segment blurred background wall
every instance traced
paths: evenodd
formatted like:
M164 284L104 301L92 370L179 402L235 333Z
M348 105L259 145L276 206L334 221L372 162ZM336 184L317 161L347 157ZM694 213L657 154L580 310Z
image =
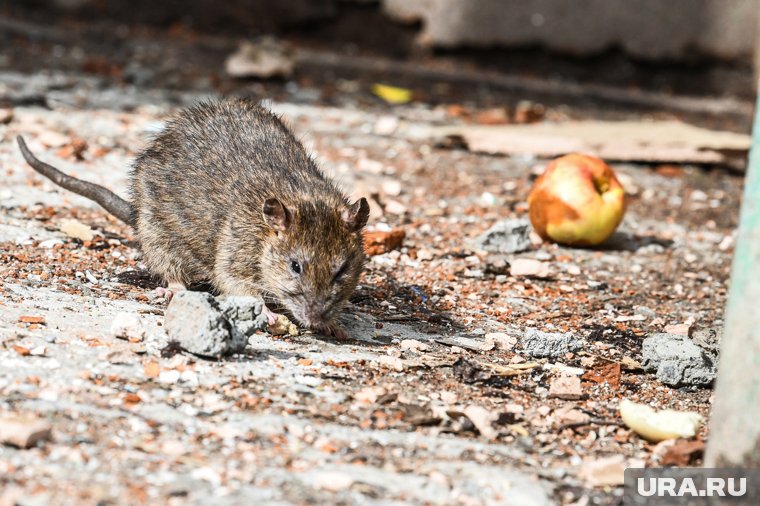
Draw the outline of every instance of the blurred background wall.
M341 4L359 4L373 6L393 20L416 24L418 35L414 42L424 46L452 48L457 47L506 47L539 46L576 55L589 55L611 48L619 48L633 56L651 59L691 59L704 55L729 60L753 61L759 38L760 0L375 0L162 0L28 0L16 2L6 0L7 7L22 9L27 12L56 10L62 14L91 18L107 17L129 23L170 24L174 22L187 22L197 29L268 32L341 16Z

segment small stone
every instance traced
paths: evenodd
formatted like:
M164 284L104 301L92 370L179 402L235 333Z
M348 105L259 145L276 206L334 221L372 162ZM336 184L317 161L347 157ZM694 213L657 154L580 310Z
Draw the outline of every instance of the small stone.
M474 241L474 248L491 253L511 254L526 251L531 248L530 233L531 228L530 223L526 220L504 220L496 223L488 230L479 236Z
M9 416L5 417L0 417L0 443L24 449L30 448L35 445L40 441L45 441L51 439L52 431L52 427L50 423L44 420L29 417L17 416Z
M95 235L92 229L76 220L69 220L71 219L62 221L60 231L70 237L78 239L82 241L91 241Z
M349 474L335 471L329 472L321 472L314 476L312 482L315 488L333 492L336 492L349 489L353 484L355 480Z
M120 339L143 341L146 335L145 329L139 316L135 313L123 312L119 312L115 317L111 324L110 331L113 336Z
M39 142L48 147L59 147L63 146L69 142L69 137L65 135L55 131L46 131L40 134L38 137Z
M429 345L418 340L412 339L405 339L400 342L401 349L416 352L424 352L430 349Z
M46 346L42 345L30 349L30 350L29 354L33 356L45 356L46 354Z
M107 353L103 358L112 364L119 365L133 364L135 360L132 354L124 350L116 350Z
M664 333L677 335L690 336L691 332L692 326L686 323L678 324L666 325L664 329Z
M474 405L469 405L464 409L463 413L473 424L481 435L490 440L495 439L498 435L498 431L493 428L493 424L498 418L498 414L490 411L480 406Z
M14 117L14 110L10 108L0 108L0 124L8 124L13 121Z
M485 272L498 275L505 274L509 274L510 269L510 265L505 255L488 255L485 260Z
M619 486L624 484L624 471L627 466L623 455L614 455L614 456L593 460L588 460L583 463L579 471L579 477L583 479L591 486L597 487L606 486Z
M50 239L45 241L40 242L38 246L41 248L50 249L54 247L55 245L60 244L64 244L62 243L64 242L59 239L55 238L54 239Z
M581 341L575 338L569 333L550 333L544 332L534 329L527 329L525 333L520 340L522 346L525 353L533 357L539 358L546 357L556 358L563 357L566 353L578 351L582 345Z
M174 370L169 370L163 371L158 375L158 382L166 384L173 384L178 382L181 374L180 371Z
M388 200L385 202L384 211L387 213L394 215L402 215L406 213L407 209L405 205L400 202L396 200Z
M571 405L557 409L554 413L559 423L563 425L568 424L582 424L590 421L590 416Z
M567 400L573 400L578 399L582 396L581 379L577 376L561 376L554 379L550 382L549 396Z
M380 135L384 136L393 134L396 130L398 126L399 120L394 116L386 115L378 118L374 126L373 130L376 135Z
M160 365L156 361L151 361L144 364L144 374L146 378L157 378L161 371Z
M550 276L550 270L548 265L535 259L518 258L511 261L509 271L511 276L518 277L524 277L547 278Z
M693 342L687 336L660 333L647 338L642 342L642 367L648 371L656 371L657 378L662 382L671 386L691 385L702 386L711 384L716 376L716 367L714 358L707 353Z
M375 403L380 396L387 394L387 390L383 387L366 387L359 391L354 394L354 397L357 401L369 404Z
M453 392L447 391L443 391L440 395L441 401L445 403L445 404L452 405L456 403L458 399L457 395Z
M486 333L484 338L486 343L493 343L493 345L499 349L510 351L514 349L517 343L517 337L505 333L499 332L492 332L490 333Z
M401 182L396 179L385 179L381 185L383 195L395 196L393 197L400 195L402 190Z

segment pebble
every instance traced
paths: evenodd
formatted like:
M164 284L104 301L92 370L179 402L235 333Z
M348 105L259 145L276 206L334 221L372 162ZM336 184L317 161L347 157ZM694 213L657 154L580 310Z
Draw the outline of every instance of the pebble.
M485 343L490 343L494 346L499 349L506 350L510 351L514 349L517 343L517 337L504 333L500 332L491 332L484 335Z
M424 352L430 349L429 345L418 340L412 339L405 339L400 342L401 349L416 352Z
M569 333L550 333L544 332L534 329L527 329L525 333L520 340L522 346L525 353L533 357L541 358L546 357L558 358L563 356L567 353L576 351L580 349L583 343L580 340L575 338Z
M64 242L59 239L53 238L55 239L49 239L45 241L40 242L38 246L41 248L52 249L55 245L60 244L64 244L62 243Z
M394 116L389 115L385 115L378 118L374 126L373 130L376 135L389 135L393 134L396 130L399 123L398 119Z
M511 261L509 271L512 276L517 277L524 277L547 278L550 276L550 269L548 265L537 260L531 259L519 258Z
M550 384L549 396L567 400L573 400L578 399L582 396L581 379L577 376L562 376L553 379Z
M500 275L509 274L510 269L510 265L507 259L504 255L488 255L485 260L485 272Z
M493 440L498 436L498 431L494 429L492 424L498 418L498 414L490 411L480 406L474 405L469 405L464 409L463 413L473 424L477 428L481 435L488 439Z
M9 124L14 118L14 110L10 108L0 108L0 124Z
M627 466L624 455L614 455L614 456L593 460L587 460L582 464L578 473L581 478L585 480L588 485L596 487L605 486L620 486L624 484L624 472Z
M13 446L24 449L34 446L40 441L50 440L52 433L52 427L50 423L44 420L20 416L11 416L7 417L0 417L0 442L3 444Z
M143 341L146 335L146 331L139 316L135 313L123 312L119 312L115 317L111 324L110 331L113 336L120 339Z
M41 345L31 349L29 352L30 355L35 356L45 356L47 350L45 345Z
M479 236L474 241L474 248L491 253L511 254L526 251L531 248L530 233L531 228L530 223L526 220L517 219L500 221L495 224L488 230Z
M665 326L664 331L667 334L681 335L686 336L690 336L692 327L691 325L685 323L681 324L674 324Z
M331 472L321 472L313 477L312 483L316 488L332 492L336 492L348 489L353 485L355 480L348 473L333 471Z
M37 139L43 144L48 147L61 147L69 142L69 137L53 130L46 130L39 135Z
M92 229L76 220L64 220L60 227L60 231L70 237L78 239L82 241L91 241L94 237L94 233Z
M401 194L402 190L401 182L396 179L386 179L382 182L381 186L383 194L390 196L397 196Z
M384 211L390 214L395 215L402 215L406 213L407 209L405 205L398 201L394 200L387 200L385 203Z
M567 406L564 406L554 411L554 413L557 419L560 424L580 424L590 422L590 416L587 414L571 405Z
M163 371L159 374L158 379L159 383L169 384L173 384L179 381L181 373L176 370L166 370L168 371Z
M369 404L375 403L377 399L381 396L386 394L387 390L383 387L367 387L360 390L354 394L354 397L357 401Z
M642 367L647 371L656 371L656 376L662 383L672 386L690 385L699 386L709 385L716 378L716 365L713 357L691 341L687 336L659 333L645 339L642 344Z

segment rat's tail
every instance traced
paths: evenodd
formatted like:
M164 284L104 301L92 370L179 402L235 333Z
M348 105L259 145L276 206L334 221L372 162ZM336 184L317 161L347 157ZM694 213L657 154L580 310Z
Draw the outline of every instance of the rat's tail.
M136 226L132 206L128 202L109 190L99 185L72 177L64 173L52 166L37 159L29 150L22 136L17 136L17 141L21 152L27 163L36 171L63 188L85 197L97 203L114 216L132 227Z

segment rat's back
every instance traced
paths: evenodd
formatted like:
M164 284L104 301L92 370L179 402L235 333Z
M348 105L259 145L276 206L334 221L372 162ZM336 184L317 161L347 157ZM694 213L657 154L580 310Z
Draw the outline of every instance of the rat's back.
M244 219L259 222L263 202L268 198L276 198L286 201L306 193L340 202L343 196L321 172L302 146L284 124L272 113L251 102L240 100L226 100L221 102L206 103L187 109L168 122L165 128L136 160L132 172L132 199L138 236L148 264L154 272L163 273L166 278L187 283L204 280L213 266L220 233L229 221Z

